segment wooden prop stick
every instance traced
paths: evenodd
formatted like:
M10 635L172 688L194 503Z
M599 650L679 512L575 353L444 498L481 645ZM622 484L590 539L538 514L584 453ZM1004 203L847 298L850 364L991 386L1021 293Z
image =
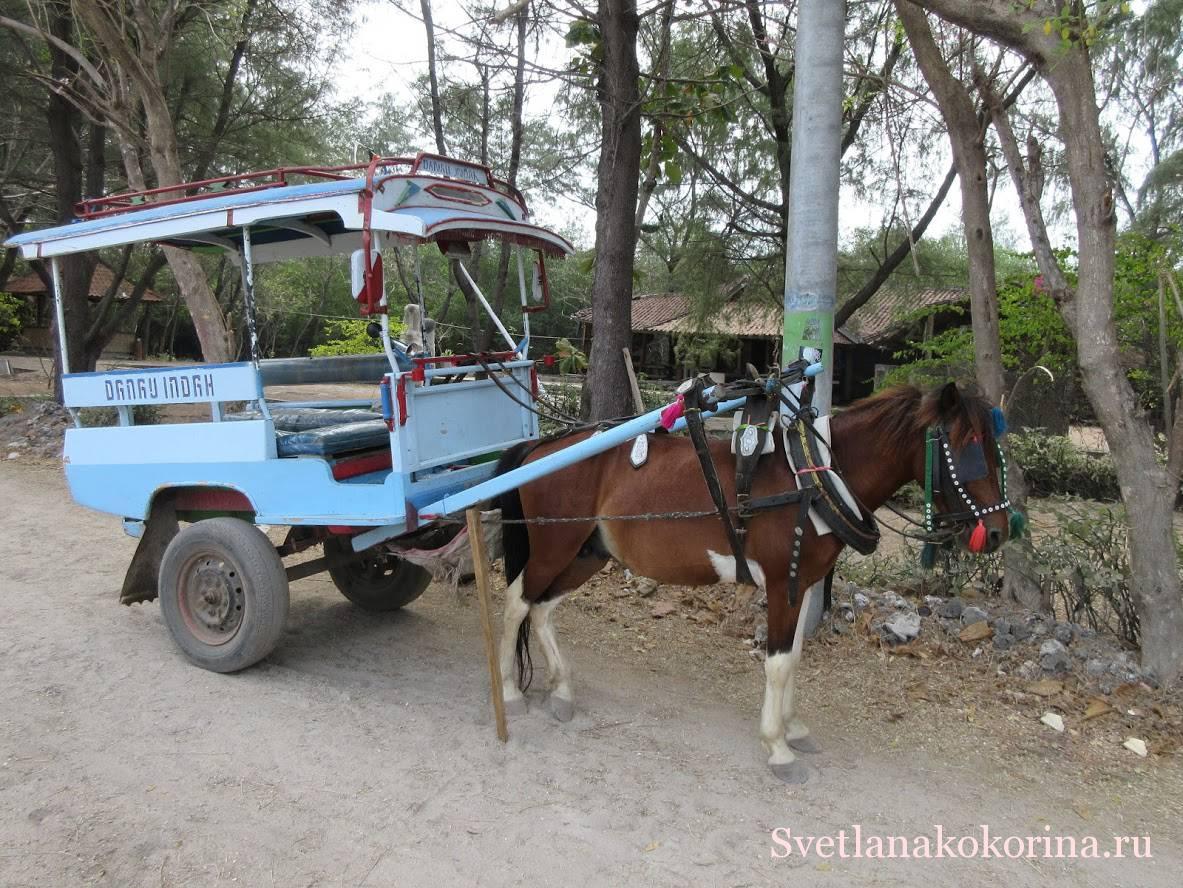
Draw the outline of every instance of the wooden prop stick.
M635 409L639 415L646 412L633 365L630 349L626 347L622 349L624 362L632 393Z
M480 612L491 683L491 691L497 735L503 743L509 740L502 692L502 676L493 632L490 596L490 567L482 524L480 508L475 506L466 511L467 527L471 546Z

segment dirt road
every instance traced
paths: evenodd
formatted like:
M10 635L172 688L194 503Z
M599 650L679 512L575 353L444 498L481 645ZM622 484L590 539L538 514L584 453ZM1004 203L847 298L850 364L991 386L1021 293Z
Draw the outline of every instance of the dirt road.
M190 667L174 649L155 604L124 608L115 599L133 545L114 520L72 506L56 466L5 463L0 475L0 886L195 886L618 885L1045 885L1146 886L1179 884L1181 784L1178 759L1106 758L1101 766L1069 738L992 710L921 704L906 717L883 719L868 701L888 699L904 666L837 661L825 646L805 658L803 712L825 748L806 787L786 787L770 778L755 736L761 665L716 631L666 619L662 635L575 603L557 614L579 676L576 718L565 726L552 720L537 696L528 715L512 720L509 745L498 745L491 731L476 609L437 588L401 614L370 616L355 610L322 578L295 583L288 634L272 658L237 676L219 676ZM1105 852L1116 835L1150 835L1151 860L824 859L816 854L772 860L770 829L787 826L794 836L849 834L856 823L866 835L980 834L1097 836Z

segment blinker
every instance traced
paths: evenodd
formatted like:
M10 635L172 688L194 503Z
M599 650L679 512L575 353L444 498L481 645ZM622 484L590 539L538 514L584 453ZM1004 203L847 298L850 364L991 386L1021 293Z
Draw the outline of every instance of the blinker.
M984 479L988 473L984 450L980 441L975 439L954 454L954 466L958 480L964 483Z

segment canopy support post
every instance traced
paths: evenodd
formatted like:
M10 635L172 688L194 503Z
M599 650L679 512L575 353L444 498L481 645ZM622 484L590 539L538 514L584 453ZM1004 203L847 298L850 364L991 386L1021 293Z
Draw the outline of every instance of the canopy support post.
M61 372L63 376L70 373L69 361L68 344L65 328L63 293L59 258L55 256L51 260L51 275L52 279L57 333L60 355Z
M248 340L252 363L257 375L259 370L259 345L257 332L251 230L249 225L241 228L243 238L241 270L243 291L244 313L248 331ZM271 418L263 390L261 376L259 376L259 407L261 415L266 419Z

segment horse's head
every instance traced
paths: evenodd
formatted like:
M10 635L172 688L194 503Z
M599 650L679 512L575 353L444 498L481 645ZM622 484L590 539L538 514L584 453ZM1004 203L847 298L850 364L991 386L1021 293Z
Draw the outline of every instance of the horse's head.
M1005 422L1000 411L978 394L964 391L952 382L923 396L919 419L924 431L922 468L917 480L925 493L925 524L930 531L953 531L960 543L973 553L982 554L995 551L1007 540L1009 533L1010 505L1005 493L1005 464L997 440L1005 431Z

